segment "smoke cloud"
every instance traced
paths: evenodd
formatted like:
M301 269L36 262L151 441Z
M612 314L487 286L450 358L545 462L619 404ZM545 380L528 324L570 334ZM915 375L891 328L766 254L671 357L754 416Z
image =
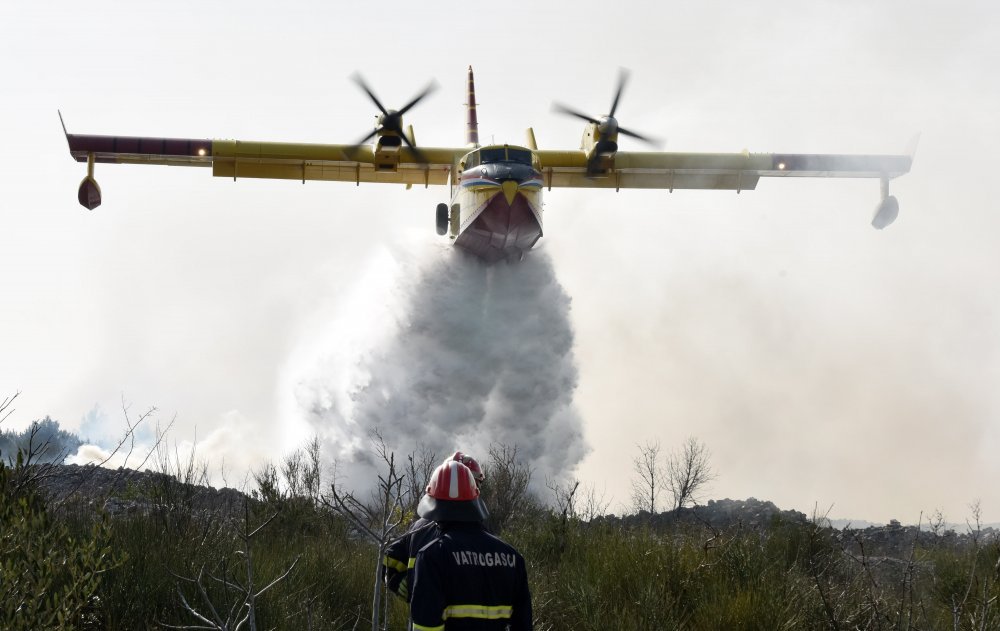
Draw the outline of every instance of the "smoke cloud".
M345 486L364 489L371 460L370 432L376 429L396 455L409 454L423 445L443 455L459 449L485 460L490 444L517 446L519 456L534 469L534 484L568 477L587 452L581 419L572 402L579 375L573 354L574 337L569 317L570 299L556 278L550 257L537 251L518 264L487 265L453 248L436 250L423 244L418 255L397 250L375 265L361 281L361 298L349 301L347 318L363 317L374 332L368 340L348 339L335 331L363 331L358 325L337 326L296 386L296 398L312 429L333 449Z

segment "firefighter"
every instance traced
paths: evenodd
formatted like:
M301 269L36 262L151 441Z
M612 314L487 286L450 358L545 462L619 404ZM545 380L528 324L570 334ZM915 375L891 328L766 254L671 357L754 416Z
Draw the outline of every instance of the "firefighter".
M417 553L423 546L439 536L440 530L437 524L433 521L420 517L414 522L403 536L389 544L383 562L383 577L389 590L409 602L409 589L412 584L413 562ZM477 460L461 451L457 451L443 462L456 461L465 464L473 474L477 487L481 485L485 479L482 469Z
M486 531L482 522L487 516L471 471L462 462L448 461L436 469L416 512L423 518L435 522L439 531L438 536L420 548L414 561L410 603L411 623L415 631L501 631L530 631L532 627L532 608L524 559L513 547Z

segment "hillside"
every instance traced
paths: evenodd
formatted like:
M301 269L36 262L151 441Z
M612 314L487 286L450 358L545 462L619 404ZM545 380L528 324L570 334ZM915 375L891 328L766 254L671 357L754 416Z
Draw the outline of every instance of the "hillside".
M837 530L762 500L713 500L704 505L656 514L605 515L586 521L522 495L497 532L526 556L534 602L536 630L603 629L833 628L883 629L1000 628L999 602L1000 532L984 529L969 532L925 531L899 525ZM19 587L4 594L0 629L49 628L63 618L79 629L189 628L214 609L228 626L251 610L259 629L356 629L370 626L378 544L364 529L377 533L387 517L373 506L358 505L360 521L347 520L324 495L315 498L258 488L249 493L185 483L162 473L52 465L38 469L0 468L5 554L0 580ZM406 607L384 593L377 617L390 629L405 629ZM387 521L405 525L412 516L396 506ZM38 495L27 485L16 483L40 471ZM509 501L493 488L492 502ZM270 584L272 588L252 599L247 596Z

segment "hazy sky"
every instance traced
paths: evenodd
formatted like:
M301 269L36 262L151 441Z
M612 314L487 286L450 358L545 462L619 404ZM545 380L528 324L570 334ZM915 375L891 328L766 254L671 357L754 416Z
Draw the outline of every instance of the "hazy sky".
M633 71L617 115L623 126L666 139L668 150L896 153L922 133L913 172L893 182L901 218L883 233L869 227L879 183L869 180L762 180L756 192L554 191L546 194L546 233L540 244L571 301L579 384L574 399L590 450L575 473L621 508L628 494L635 444L658 440L669 450L693 434L709 446L718 475L710 497L757 497L807 512L832 507L831 516L910 522L935 509L960 522L979 498L987 519L1000 522L1000 424L998 316L1000 305L1000 222L993 189L1000 115L995 3L837 2L505 3L473 10L389 1L352 10L339 3L76 2L4 3L0 8L2 242L0 253L0 396L22 391L10 428L47 414L95 438L122 430L122 397L137 411L156 405L162 423L175 417L175 440L200 441L199 452L239 478L248 466L296 447L310 432L294 391L315 369L318 350L379 341L379 329L363 305L386 304L405 270L393 252L440 248L432 227L433 206L447 197L447 189L214 179L202 169L97 165L105 206L88 213L74 195L86 168L70 159L55 112L61 107L70 132L349 143L370 130L375 110L347 77L361 70L384 102L401 105L434 77L441 89L407 116L421 145L454 146L464 142L465 67L476 68L481 139L520 143L530 125L543 148L577 148L583 125L549 111L554 99L596 115L608 110L619 66Z

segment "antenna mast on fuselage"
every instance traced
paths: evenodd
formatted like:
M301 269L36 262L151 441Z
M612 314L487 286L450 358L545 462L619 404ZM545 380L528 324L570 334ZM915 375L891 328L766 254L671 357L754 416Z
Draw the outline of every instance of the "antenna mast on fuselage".
M473 69L469 65L468 74L468 91L467 114L467 143L473 147L479 147L478 123L477 118Z

